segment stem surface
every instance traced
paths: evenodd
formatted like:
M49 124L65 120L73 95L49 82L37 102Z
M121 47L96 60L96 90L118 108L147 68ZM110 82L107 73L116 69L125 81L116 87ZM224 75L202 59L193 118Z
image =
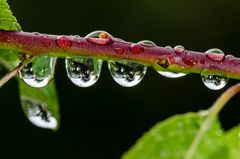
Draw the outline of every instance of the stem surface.
M103 59L104 60L113 60L117 61L122 60L129 60L138 62L154 68L159 71L168 71L188 73L200 73L223 76L236 79L240 79L240 58L237 58L230 55L223 57L213 53L209 57L205 53L193 51L167 48L155 46L154 47L146 46L120 40L109 36L108 39L86 38L78 36L63 36L23 32L16 32L0 31L0 49L8 49L17 51L34 56L41 55L47 55L65 58L65 57L76 56L85 56Z

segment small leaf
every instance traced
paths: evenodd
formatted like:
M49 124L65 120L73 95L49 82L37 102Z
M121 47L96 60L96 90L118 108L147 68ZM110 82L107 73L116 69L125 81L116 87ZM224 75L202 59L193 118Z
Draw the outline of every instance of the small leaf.
M238 159L240 156L240 125L227 132L228 133L226 133L223 139L225 141L229 148L230 152L229 159Z
M0 0L0 30L14 31L18 31L22 29L21 28L20 26L17 22L16 18L13 16L9 6L6 1L7 0Z
M188 113L186 114L173 116L168 119L164 121L159 123L155 126L148 132L141 137L137 142L121 159L184 159L184 157L200 128L200 126L205 118L205 116L195 113ZM228 156L228 148L224 143L220 141L221 137L222 129L221 129L218 121L216 120L213 124L209 131L207 132L198 146L197 150L194 154L193 159L211 159L215 158L222 159L226 159Z

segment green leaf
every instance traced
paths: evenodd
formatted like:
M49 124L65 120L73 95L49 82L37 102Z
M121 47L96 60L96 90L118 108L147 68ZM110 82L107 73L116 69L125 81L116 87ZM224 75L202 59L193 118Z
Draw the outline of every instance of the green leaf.
M41 88L33 88L27 85L20 79L18 79L19 85L21 105L25 114L31 122L35 125L39 127L45 128L52 129L56 130L59 126L59 119L60 121L58 100L56 90L53 81L45 87ZM18 31L21 29L19 24L17 23L16 19L12 14L6 1L7 0L0 0L0 29L3 30L14 31ZM0 50L0 65L5 66L8 70L12 70L20 63L19 56L18 52L9 50ZM40 66L43 63L39 63Z
M0 30L17 31L21 30L21 28L19 24L17 22L16 18L13 16L8 4L7 4L6 0L0 0Z
M53 82L42 88L36 88L30 87L24 83L21 79L19 79L20 91L20 95L21 103L23 110L25 114L28 118L30 122L39 127L56 130L59 126L59 109L56 91L55 92L55 87Z
M159 123L155 126L148 132L141 137L137 142L121 159L183 159L197 134L200 128L200 125L204 122L205 116L195 113L186 113L188 114L174 116L164 121ZM222 132L222 130L217 120L215 120L211 128L207 132L198 146L197 150L194 154L193 159L211 159L215 158L222 159L228 159L228 147L224 143L220 141Z
M236 127L226 133L223 139L226 143L228 146L230 151L230 155L229 159L238 159L240 156L240 125Z

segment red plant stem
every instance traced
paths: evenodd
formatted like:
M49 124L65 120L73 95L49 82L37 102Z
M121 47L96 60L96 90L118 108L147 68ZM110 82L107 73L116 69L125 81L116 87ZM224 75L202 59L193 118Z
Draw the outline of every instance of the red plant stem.
M141 46L136 46L134 43L122 41L116 38L106 39L97 39L93 38L88 39L77 36L63 36L23 32L16 32L0 31L0 49L7 49L14 50L34 56L41 55L47 55L60 57L77 56L85 56L99 58L105 60L130 60L145 64L145 65L154 67L156 70L163 71L170 71L188 73L201 73L218 75L236 79L240 79L240 59L232 56L226 56L219 62L217 54L212 54L213 58L209 58L205 53L186 50L178 50L161 47L155 46L157 47Z

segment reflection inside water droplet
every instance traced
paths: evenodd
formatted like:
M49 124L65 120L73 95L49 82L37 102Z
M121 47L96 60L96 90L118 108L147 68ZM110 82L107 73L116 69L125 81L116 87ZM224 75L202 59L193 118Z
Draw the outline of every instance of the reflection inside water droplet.
M30 122L34 124L34 125L42 128L51 129L56 129L58 125L56 118L52 116L51 112L42 104L38 102L34 102L30 100L26 99L24 99L23 101L22 99L22 104L24 111L28 118Z
M47 56L40 56L34 58L33 61L24 66L19 72L20 78L22 78L23 81L30 86L35 87L42 87L46 86L53 77L54 76L54 72L56 60L56 58Z
M87 87L91 86L96 83L100 76L102 64L102 60L98 59L89 58L81 57L74 57L72 58L66 58L65 61L66 66L67 74L70 80L76 85L80 87Z
M205 75L203 74L201 75L202 79L203 82L206 87L212 90L217 90L221 89L227 84L228 80L228 79L229 78L220 76L212 75Z
M137 85L143 78L146 73L147 68L145 65L134 62L126 61L116 62L112 61L108 61L108 67L111 74L114 80L120 85L124 87L131 87Z

